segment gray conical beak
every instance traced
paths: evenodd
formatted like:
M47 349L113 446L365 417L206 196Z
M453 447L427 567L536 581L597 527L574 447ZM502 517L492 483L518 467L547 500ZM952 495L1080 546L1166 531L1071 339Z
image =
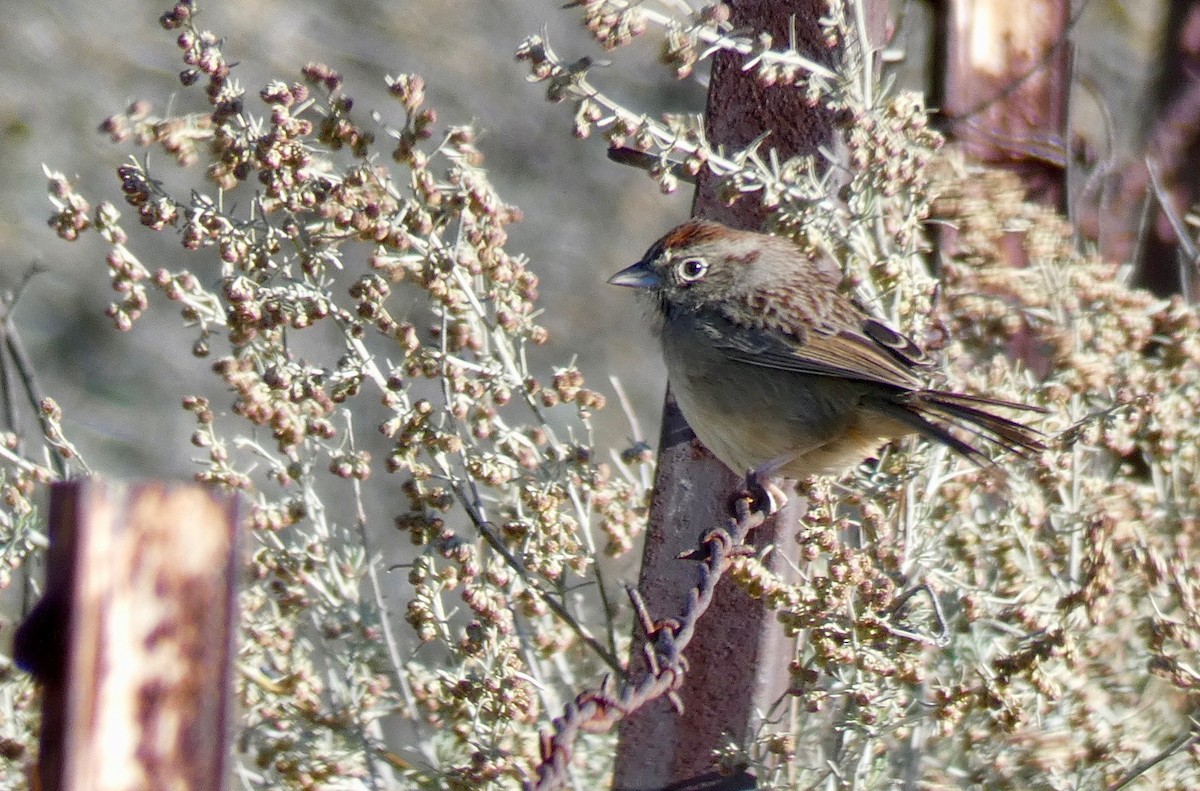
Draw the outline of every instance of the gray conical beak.
M645 261L641 261L622 270L609 278L608 283L616 285L635 288L652 289L662 287L662 281L658 274L653 271Z

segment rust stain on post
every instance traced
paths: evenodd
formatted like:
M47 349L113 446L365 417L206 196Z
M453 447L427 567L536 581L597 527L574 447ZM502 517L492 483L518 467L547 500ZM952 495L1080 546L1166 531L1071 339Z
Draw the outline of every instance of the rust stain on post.
M43 791L135 791L154 789L218 790L226 775L237 568L237 499L198 486L151 483L127 485L87 481L56 485L52 496L47 601L58 602L36 626L63 635L56 641L25 637L26 662L40 667L46 684L39 767ZM42 662L35 652L58 642L64 653L60 661Z
M787 692L791 645L772 613L728 580L721 581L711 607L698 623L696 635L685 652L690 668L679 693L685 709L681 717L666 700L657 700L622 721L614 780L615 789L706 788L751 788L751 777L718 778L713 771L713 751L730 739L743 743L760 723L759 717ZM681 611L686 594L696 581L696 564L678 559L679 554L694 549L700 535L727 519L731 494L742 481L699 445L669 394L665 404L657 477L638 587L653 617L665 617ZM705 119L707 140L734 150L746 147L768 131L762 150L775 148L781 160L814 153L833 136L833 118L825 108L807 106L802 88L760 85L738 55L722 52L714 61ZM730 4L734 29L770 31L777 48L785 48L793 29L798 52L828 64L833 53L823 44L818 19L827 12L826 0L736 0ZM692 213L745 229L760 229L765 214L756 196L747 196L730 207L719 200L708 172L703 171ZM796 497L788 508L753 533L751 543L760 546L777 544L771 559L775 571L790 577L786 556L794 557L797 547L791 538L800 514ZM880 0L867 0L872 36L881 41L886 4ZM641 653L635 644L632 671L640 672Z

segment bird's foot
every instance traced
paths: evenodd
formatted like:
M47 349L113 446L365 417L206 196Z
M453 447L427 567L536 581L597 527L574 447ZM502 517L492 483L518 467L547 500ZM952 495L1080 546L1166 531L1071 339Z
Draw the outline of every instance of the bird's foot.
M737 498L750 500L750 511L760 511L769 516L779 511L788 501L788 497L784 492L770 477L757 470L751 470L746 474L744 491L737 492Z

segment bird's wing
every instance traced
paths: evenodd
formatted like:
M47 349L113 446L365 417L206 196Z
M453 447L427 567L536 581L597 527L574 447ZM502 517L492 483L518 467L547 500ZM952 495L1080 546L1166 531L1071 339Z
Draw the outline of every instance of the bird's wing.
M692 315L698 329L718 349L734 360L748 364L788 371L871 382L907 390L923 386L912 370L928 366L928 360L916 344L905 336L872 319L863 319L860 329L844 323L805 328L803 336L787 334L772 328L750 328L735 324L719 312L704 311Z

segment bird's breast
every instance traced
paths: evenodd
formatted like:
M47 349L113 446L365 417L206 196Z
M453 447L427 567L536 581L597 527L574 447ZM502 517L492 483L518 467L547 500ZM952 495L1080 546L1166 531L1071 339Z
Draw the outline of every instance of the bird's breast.
M663 350L671 388L681 412L702 443L733 471L740 474L769 465L778 465L779 474L792 478L839 473L872 454L883 441L907 431L863 407L863 396L871 385L846 379L793 372L730 359L705 334L683 322L666 322L662 334Z

